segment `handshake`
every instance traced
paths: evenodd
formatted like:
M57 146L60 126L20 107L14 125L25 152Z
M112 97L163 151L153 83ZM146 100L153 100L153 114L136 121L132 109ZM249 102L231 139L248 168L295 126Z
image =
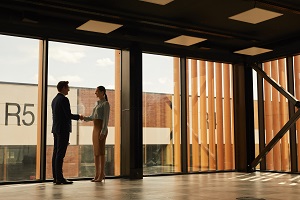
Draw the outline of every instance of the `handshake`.
M84 120L84 116L80 114L79 113L79 118L80 120Z

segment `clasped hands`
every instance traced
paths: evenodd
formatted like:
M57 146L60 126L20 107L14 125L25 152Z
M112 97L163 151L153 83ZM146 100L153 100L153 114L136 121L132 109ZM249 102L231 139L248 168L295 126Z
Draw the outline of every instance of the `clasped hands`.
M80 114L79 113L79 118L80 120L84 120L84 116Z

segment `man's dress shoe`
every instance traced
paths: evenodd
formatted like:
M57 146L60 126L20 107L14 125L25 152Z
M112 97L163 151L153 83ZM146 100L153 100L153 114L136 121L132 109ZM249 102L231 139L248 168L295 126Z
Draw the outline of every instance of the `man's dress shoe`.
M72 184L73 182L74 181L70 181L66 179L62 179L64 180L58 180L54 183L57 185L66 184Z

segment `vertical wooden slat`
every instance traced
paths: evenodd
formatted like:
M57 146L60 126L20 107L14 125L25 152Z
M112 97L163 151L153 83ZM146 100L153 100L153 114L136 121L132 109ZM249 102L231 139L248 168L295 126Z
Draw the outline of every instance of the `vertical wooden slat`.
M233 66L231 65L229 65L230 85L231 90L229 97L230 95L230 104L231 108L230 113L231 117L230 118L231 124L231 130L230 128L231 134L231 149L230 149L232 153L232 170L236 164L235 161L235 150L234 152L235 147L234 136L235 138L234 132L235 134L234 129L235 124L234 119L234 104L233 89Z
M204 170L208 170L208 157L209 153L207 141L207 115L206 104L207 106L206 99L206 91L207 93L206 84L206 62L201 60L199 61L200 63L200 120L201 140L201 152L200 156L201 160L201 169Z
M232 161L232 156L231 137L231 116L230 112L231 112L230 92L230 75L229 64L223 64L223 68L224 86L224 125L225 145L225 170L228 170L233 168Z
M168 129L169 127L170 133L170 138L173 138L173 125L172 120L173 116L172 107L173 107L172 100L172 95L168 95L169 104L166 104L167 108L166 117L166 122ZM170 165L174 165L173 160L173 139L170 139L170 143L167 146L165 151L166 159L166 164Z
M266 131L266 144L268 144L271 140L273 137L272 130L273 124L272 115L272 111L271 92L271 86L268 82L264 80L265 96L265 120L266 127L265 125ZM266 156L267 171L268 170L272 170L274 169L273 162L273 150L271 150ZM268 76L270 76L271 64L271 62L267 62L265 63L264 64L264 70Z
M192 124L192 153L193 167L193 171L198 171L199 169L199 149L198 126L198 88L197 79L198 81L197 74L197 60L191 60L191 83L192 89L191 87L192 103L192 111L191 109L192 115L192 120L191 118Z
M190 126L189 128L190 120L191 120L189 116L190 116L189 111L190 103L189 98L190 100L189 95L190 95L189 92L189 67L190 69L189 64L189 59L187 59L186 62L186 92L187 90L186 94L187 110L187 153L188 157L187 155L188 168L188 172L190 172L190 165L191 167L190 161L191 163L190 158L190 152L191 154L190 149Z
M114 123L115 129L115 138L114 157L114 170L115 176L121 175L120 174L120 159L121 161L120 152L121 154L120 145L120 134L121 122L120 118L121 114L121 104L120 97L121 93L120 82L121 73L120 75L120 68L121 56L120 58L121 53L120 50L115 50L115 109L115 113L114 118L115 116L115 125Z
M280 115L279 96L279 92L276 88L272 87L272 100L273 120L273 137L279 132L281 128L280 125ZM280 142L278 142L274 147L274 161L273 159L274 165L274 169L279 171L280 169L281 171L281 159L280 146ZM278 84L278 67L277 60L273 60L275 61L271 61L271 76Z
M289 158L288 151L288 139L289 131L282 137L281 142L281 168L283 171L287 171L289 168L289 161L288 156ZM284 125L288 120L287 104L286 99L283 95L280 95L280 115L281 113L280 120L280 127L283 127ZM279 74L279 83L283 88L287 90L286 80L285 63L285 59L280 59L278 60Z
M215 170L216 168L215 146L215 128L214 105L214 63L212 62L208 62L208 112L209 132L209 169L211 170Z
M294 57L294 66L295 88L295 95L298 100L300 99L300 55L298 55ZM297 137L297 141L298 145L297 148L298 166L298 171L300 171L300 162L299 164L300 158L300 125L300 121L299 119L296 123Z
M217 169L220 170L224 170L224 153L223 134L223 117L222 92L223 87L222 80L222 64L217 62L215 67L216 69L216 117L217 137Z
M41 173L40 175L41 169L41 164L40 166L41 160L41 149L42 123L41 124L42 118L42 107L43 97L42 93L43 93L42 89L43 79L42 81L43 74L42 76L43 70L43 42L41 39L39 42L39 55L38 78L38 101L37 120L37 140L36 159L36 179L40 179L41 177Z
M179 67L179 62L180 62L179 58L175 58L173 59L174 61L174 151L174 156L175 168L175 172L180 172L181 170L181 160L180 141L180 90Z

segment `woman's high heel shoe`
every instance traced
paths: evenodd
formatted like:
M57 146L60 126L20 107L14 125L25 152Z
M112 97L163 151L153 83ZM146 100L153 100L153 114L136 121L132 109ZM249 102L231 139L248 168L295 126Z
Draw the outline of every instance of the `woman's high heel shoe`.
M96 182L94 181L98 179L96 178L95 176L91 181L92 182Z
M103 177L99 179L95 179L94 182L102 182L102 180L103 180L105 184L105 174L103 174Z
M105 175L104 173L103 180L105 184Z

